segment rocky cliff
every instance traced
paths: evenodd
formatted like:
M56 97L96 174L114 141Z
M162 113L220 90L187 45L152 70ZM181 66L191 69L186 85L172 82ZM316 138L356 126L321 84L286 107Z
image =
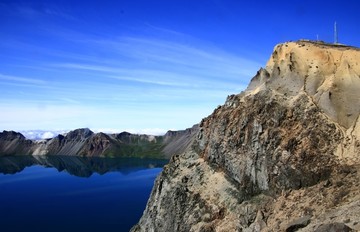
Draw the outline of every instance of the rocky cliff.
M22 134L11 131L5 131L0 134L0 155L31 155L35 156L42 155L51 155L97 157L105 156L110 157L137 157L160 158L168 159L175 154L181 154L186 150L193 138L197 134L198 128L197 124L191 128L179 131L168 131L164 136L141 135L124 132L117 134L94 133L90 130L86 128L74 130L64 135L59 135L51 139L37 141L27 140Z
M316 231L343 231L360 230L360 152L360 133L359 122L360 100L360 50L352 47L307 41L299 41L280 44L276 46L265 68L260 69L244 92L237 95L228 96L225 104L219 107L209 116L201 121L198 134L193 140L190 147L183 154L174 156L157 179L144 213L138 224L133 227L132 231Z

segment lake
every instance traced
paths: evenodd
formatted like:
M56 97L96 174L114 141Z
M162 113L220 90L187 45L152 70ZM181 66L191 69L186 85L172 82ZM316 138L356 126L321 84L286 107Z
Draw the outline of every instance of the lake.
M67 231L128 231L140 218L145 207L156 177L168 161L164 160L125 158L88 158L61 156L34 157L30 156L16 156L14 157L0 157L0 231L44 231L48 232Z

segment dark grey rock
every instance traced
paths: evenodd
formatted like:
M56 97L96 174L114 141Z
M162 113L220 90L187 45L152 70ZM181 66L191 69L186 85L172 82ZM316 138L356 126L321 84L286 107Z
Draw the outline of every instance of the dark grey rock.
M328 223L330 224L325 224L318 227L315 231L316 232L348 232L355 231L353 230L345 224L343 223Z
M306 216L299 218L295 220L290 223L289 224L286 229L286 232L293 232L298 230L298 229L306 227L310 222L311 217L309 216Z

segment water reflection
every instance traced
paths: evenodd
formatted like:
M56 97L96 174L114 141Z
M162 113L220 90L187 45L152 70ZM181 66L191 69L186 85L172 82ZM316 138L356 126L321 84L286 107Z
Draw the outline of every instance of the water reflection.
M1 231L21 232L26 231L50 231L54 232L73 231L114 232L129 231L132 226L139 221L148 199L156 177L161 172L162 166L168 162L164 160L129 158L92 158L61 156L13 156L11 157L0 157L0 188L1 192L0 203L0 217Z
M101 175L110 172L121 172L122 174L126 174L142 169L163 167L168 161L166 160L151 159L131 158L110 158L88 157L66 156L7 156L5 157L0 157L0 173L7 174L14 174L20 172L26 168L36 165L40 165L44 167L51 167L56 169L60 172L65 171L72 175L82 177L90 177L92 174L97 173Z

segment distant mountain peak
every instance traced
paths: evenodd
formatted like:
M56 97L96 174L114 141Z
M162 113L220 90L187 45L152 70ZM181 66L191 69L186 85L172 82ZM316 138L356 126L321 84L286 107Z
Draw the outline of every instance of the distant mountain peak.
M1 134L0 132L0 137L1 139L10 140L19 139L24 140L26 139L21 133L13 131L8 131L4 130Z
M81 140L85 139L93 135L95 133L88 128L81 128L79 129L78 129L71 131L66 134L65 138L69 140L75 140L73 139Z

